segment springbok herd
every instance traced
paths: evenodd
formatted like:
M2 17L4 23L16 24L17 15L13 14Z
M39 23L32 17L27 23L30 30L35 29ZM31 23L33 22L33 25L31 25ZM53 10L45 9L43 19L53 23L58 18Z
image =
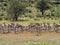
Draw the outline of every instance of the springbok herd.
M60 31L60 24L52 23L54 24L44 23L31 23L27 26L23 26L18 24L11 23L11 24L2 23L4 24L0 24L0 33L4 34L7 33L13 33L11 32L17 33L21 33L22 32L23 34L24 31L34 33L36 32L38 34L44 32L42 31L46 32L44 31L53 32L59 33Z

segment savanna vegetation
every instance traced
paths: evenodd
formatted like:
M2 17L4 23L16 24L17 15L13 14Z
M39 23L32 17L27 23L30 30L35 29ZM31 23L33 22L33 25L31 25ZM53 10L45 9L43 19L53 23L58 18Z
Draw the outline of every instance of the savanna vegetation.
M24 2L23 0L22 2L18 0L19 1L13 0L15 1L9 0L3 0L5 1L1 1L0 5L1 7L1 9L0 13L1 11L0 16L0 20L4 20L2 19L7 20L11 20L16 21L21 19L19 18L24 18L28 17L29 18L34 18L32 19L37 18L47 18L45 19L49 18L54 19L55 18L56 19L57 17L57 20L60 16L60 12L59 14L60 10L59 6L60 8L59 4L60 5L59 1L54 0L56 1L52 0L51 1L45 0L30 1L26 2L28 1ZM3 12L2 13L2 11L3 11Z
M0 45L60 45L60 0L0 0ZM40 25L41 27L42 28L39 27ZM43 27L46 26L48 27Z

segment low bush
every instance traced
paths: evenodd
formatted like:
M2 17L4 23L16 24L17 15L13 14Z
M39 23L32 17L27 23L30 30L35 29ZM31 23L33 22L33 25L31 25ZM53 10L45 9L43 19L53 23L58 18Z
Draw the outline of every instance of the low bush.
M7 15L5 17L4 15L4 20L11 20L11 17Z
M0 16L0 20L4 19L2 18L4 17Z

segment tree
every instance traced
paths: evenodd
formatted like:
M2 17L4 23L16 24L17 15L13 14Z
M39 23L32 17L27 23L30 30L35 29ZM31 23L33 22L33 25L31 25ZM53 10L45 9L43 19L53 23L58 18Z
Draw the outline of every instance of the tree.
M37 8L41 11L43 16L44 16L45 9L46 10L50 9L49 3L48 3L44 0L39 0L38 2L37 0L36 6L35 4L36 8Z
M17 21L19 16L19 15L23 14L26 8L26 7L25 3L23 3L18 1L14 1L11 3L10 4L8 7L8 11L7 9L8 13L9 15L10 13L10 15L13 20L13 21Z

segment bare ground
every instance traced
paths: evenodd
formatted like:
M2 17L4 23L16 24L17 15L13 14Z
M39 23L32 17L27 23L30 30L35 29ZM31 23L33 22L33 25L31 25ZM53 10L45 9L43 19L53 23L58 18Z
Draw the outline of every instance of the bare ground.
M24 32L25 33L13 34L15 33L5 34L0 34L0 39L2 39L6 41L10 40L11 42L11 40L14 41L26 41L31 40L35 41L46 40L60 40L60 33L54 33L56 32L50 33L49 32L47 33L48 32L42 33L42 34L38 36L34 33Z

